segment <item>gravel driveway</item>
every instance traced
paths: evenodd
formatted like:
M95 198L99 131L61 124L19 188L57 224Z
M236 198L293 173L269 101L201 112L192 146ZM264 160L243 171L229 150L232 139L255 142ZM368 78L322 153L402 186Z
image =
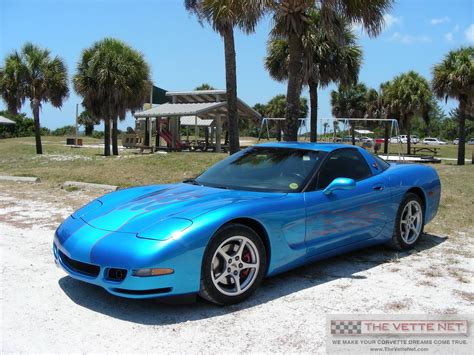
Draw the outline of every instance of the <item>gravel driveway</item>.
M151 300L128 300L112 296L100 288L73 280L55 266L52 253L52 240L55 227L77 207L94 197L98 193L69 192L47 184L24 185L9 183L0 183L1 295L2 308L1 335L2 353L15 352L207 352L302 352L325 353L325 328L326 314L343 313L468 313L472 310L473 296L471 280L473 270L472 261L473 245L465 245L463 254L452 252L459 247L451 237L427 234L414 252L398 254L383 246L367 249L303 267L266 280L260 290L249 300L236 306L220 307L199 300L195 303L186 305L167 305Z

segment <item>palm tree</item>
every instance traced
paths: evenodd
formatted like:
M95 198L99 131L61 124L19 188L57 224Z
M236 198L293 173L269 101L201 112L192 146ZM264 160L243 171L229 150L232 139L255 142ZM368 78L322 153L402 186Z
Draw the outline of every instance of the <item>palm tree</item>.
M324 139L327 139L326 134L327 130L329 126L329 123L328 122L324 122L323 125L323 131Z
M274 36L283 36L288 39L288 49L289 53L288 66L287 101L287 129L285 133L285 140L296 140L298 127L298 101L303 83L303 77L301 71L304 47L302 39L308 28L308 12L316 7L320 9L322 20L329 24L325 27L331 29L335 14L343 16L350 22L360 23L370 36L375 36L380 33L383 23L383 16L390 8L394 0L374 0L367 2L362 2L358 0L278 0L273 8L275 27L272 31Z
M405 128L407 136L407 154L411 154L411 120L416 115L426 116L430 109L433 96L428 81L420 75L413 71L409 71L394 78L390 85L386 89L385 99L387 100L392 112L397 112L402 123Z
M465 118L468 111L474 104L474 47L464 47L448 53L441 63L434 66L432 72L433 77L432 82L432 87L435 94L438 98L443 99L453 98L459 101L459 135L458 154L457 165L464 165L465 159Z
M55 107L61 108L63 101L67 98L69 93L66 67L63 60L58 57L51 57L49 49L43 49L31 43L26 43L19 53L15 52L7 56L5 64L0 71L0 85L2 96L11 112L18 112L21 108L22 104L28 99L33 113L35 130L36 150L37 154L42 154L41 130L39 113L43 103L49 103Z
M118 155L117 121L125 119L126 112L141 108L146 100L150 89L150 74L149 67L142 54L136 51L121 41L114 39L107 38L94 44L83 51L77 68L77 72L73 79L74 89L83 99L82 105L95 116L104 120L104 156L110 156L110 124L113 123L112 142L114 155Z
M78 123L83 126L84 126L85 130L85 135L88 136L92 135L94 128L94 126L100 123L100 119L96 118L92 113L92 112L88 110L85 110L81 112L81 113L78 117Z
M6 57L4 66L0 68L0 90L2 98L5 102L8 110L12 115L17 115L23 103L22 98L23 97L22 92L23 87L22 84L22 72L23 68L21 55L17 52L15 52L10 54Z
M281 118L285 117L287 100L284 94L280 94L273 97L265 106L266 111L266 115L271 118ZM308 110L307 100L304 98L300 98L299 102L299 106L298 117L306 117ZM281 141L281 135L282 125L280 120L276 120L277 135L276 140Z
M371 88L367 91L366 104L366 113L367 117L376 118L380 118L382 117L381 106L381 102L378 91L372 88Z
M335 15L334 27L337 32L342 34L341 38L337 38L324 27L326 23L321 20L321 12L312 9L308 14L308 27L303 38L303 54L301 72L304 84L309 86L310 100L310 142L316 142L317 136L317 130L318 88L324 88L332 82L348 84L357 82L358 75L362 59L362 50L356 43L356 37L351 30L350 24L341 17ZM267 46L267 55L265 59L265 67L275 80L282 81L288 79L289 49L288 39L276 37L270 40Z
M387 81L380 84L380 88L378 94L378 105L379 105L378 109L380 118L391 119L395 119L399 120L399 114L393 111L387 94L390 90L391 82ZM385 122L384 127L384 154L388 154L388 145L390 137L391 122Z
M367 93L368 91L366 85L362 83L357 83L359 84L348 86L339 85L338 90L337 91L333 90L330 95L330 100L333 116L339 118L362 118L366 116L367 110ZM352 144L355 145L355 124L352 122L350 123L352 139Z
M221 35L224 41L226 76L226 84L228 119L229 147L230 154L234 154L240 150L238 121L237 100L236 61L234 38L234 26L248 34L253 33L260 17L264 14L265 9L269 6L270 0L185 0L185 7L190 13L195 14L200 22L208 22L213 28L217 32Z

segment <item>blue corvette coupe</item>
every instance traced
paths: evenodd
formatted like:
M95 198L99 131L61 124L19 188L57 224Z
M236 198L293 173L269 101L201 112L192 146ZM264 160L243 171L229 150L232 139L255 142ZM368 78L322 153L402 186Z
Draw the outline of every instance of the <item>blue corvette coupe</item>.
M132 298L146 298L195 294L218 304L233 304L246 299L259 285L264 277L277 274L304 264L359 248L387 242L399 250L411 248L418 241L425 225L436 216L441 192L440 181L436 171L428 166L412 164L390 164L360 148L341 144L283 143L268 143L246 149L221 161L194 179L175 184L146 186L125 189L102 196L73 213L56 231L53 246L55 260L71 277L100 286L115 295Z

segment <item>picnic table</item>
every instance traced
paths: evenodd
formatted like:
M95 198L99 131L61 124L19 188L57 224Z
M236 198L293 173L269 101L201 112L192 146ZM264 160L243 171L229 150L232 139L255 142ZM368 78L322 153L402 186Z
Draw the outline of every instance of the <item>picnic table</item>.
M438 153L439 148L437 147L413 147L413 154L421 153L425 152L429 152L433 154L433 155L437 155Z

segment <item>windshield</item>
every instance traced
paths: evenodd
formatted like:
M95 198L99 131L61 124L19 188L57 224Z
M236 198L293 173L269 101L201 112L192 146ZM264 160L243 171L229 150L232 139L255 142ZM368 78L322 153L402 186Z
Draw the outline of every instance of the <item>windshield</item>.
M323 157L327 153L320 151L314 151L297 149L266 147L251 147L229 157L225 159L213 166L194 180L197 183L206 186L242 190L268 191L277 192L299 192L311 177L318 167Z

